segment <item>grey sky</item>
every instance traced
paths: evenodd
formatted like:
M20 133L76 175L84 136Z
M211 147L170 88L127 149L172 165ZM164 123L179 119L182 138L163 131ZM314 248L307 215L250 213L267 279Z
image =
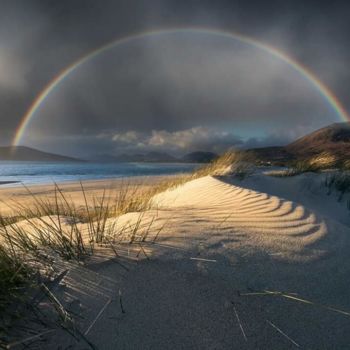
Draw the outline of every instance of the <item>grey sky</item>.
M116 153L149 149L183 153L189 150L202 149L219 151L229 146L249 146L284 143L313 129L340 120L309 83L287 65L268 54L243 44L222 38L196 34L178 34L134 41L100 56L77 70L56 89L45 102L28 129L24 139L25 144L53 151L76 155L87 153ZM79 1L15 1L0 1L0 136L1 144L8 144L21 118L37 94L64 67L94 49L108 42L134 33L152 29L166 29L170 27L202 27L228 31L233 30L265 42L288 53L307 66L333 90L346 107L350 109L348 94L350 82L350 49L347 44L350 27L348 19L349 7L346 1L308 3L295 1L240 2L224 1Z

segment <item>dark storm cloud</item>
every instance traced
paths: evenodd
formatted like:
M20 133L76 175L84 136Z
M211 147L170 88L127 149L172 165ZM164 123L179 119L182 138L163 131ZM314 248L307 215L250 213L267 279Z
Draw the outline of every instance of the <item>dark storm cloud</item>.
M115 49L80 67L57 88L52 92L38 112L30 128L33 140L39 141L41 131L47 143L49 136L63 134L95 134L112 129L116 133L131 131L167 130L172 132L200 126L221 127L232 131L239 125L253 124L262 133L275 124L313 126L320 122L326 123L333 120L326 116L334 114L308 81L285 63L258 49L229 39L201 34L180 33L134 41Z
M78 152L80 145L89 145L91 150L123 147L113 139L114 135L125 132L141 133L140 140L150 140L153 129L156 134L169 133L169 139L185 130L212 130L212 140L201 141L193 136L199 147L214 147L215 142L220 144L215 129L230 127L233 143L242 138L237 130L240 122L248 120L252 129L264 129L265 135L255 135L259 144L264 144L271 134L282 135L283 129L275 120L292 120L284 126L294 130L282 139L292 138L318 125L329 123L334 116L320 100L316 93L302 80L275 61L265 62L267 69L271 65L271 70L252 69L254 57L245 50L237 52L234 64L242 74L234 74L228 69L233 67L231 54L217 42L210 47L197 51L200 59L193 53L182 62L178 45L158 46L146 51L143 45L121 55L116 53L102 59L100 65L87 65L68 80L62 89L55 91L38 115L37 122L29 131L28 141L36 139L36 144L60 152L62 140L68 140L65 151ZM143 30L176 26L202 26L241 32L262 40L291 54L309 67L332 88L349 108L348 94L350 72L347 68L350 57L350 50L347 46L350 25L348 19L348 6L346 1L325 2L299 1L178 1L93 1L89 0L61 1L26 1L0 1L0 114L1 120L0 139L2 144L7 143L19 120L42 87L64 67L92 49L114 39ZM241 89L232 94L233 79ZM268 58L257 55L257 65ZM215 60L217 69L209 69ZM108 134L107 138L97 137L103 133ZM276 97L271 104L271 94ZM191 147L197 147L193 140ZM177 148L168 144L169 149Z

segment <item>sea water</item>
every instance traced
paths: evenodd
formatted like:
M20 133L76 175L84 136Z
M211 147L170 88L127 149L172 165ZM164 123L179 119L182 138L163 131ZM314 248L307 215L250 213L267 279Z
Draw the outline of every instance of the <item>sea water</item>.
M1 185L1 187L6 186L40 184L61 183L59 182L86 180L121 178L140 176L167 175L190 172L196 168L199 164L169 163L103 163L81 162L39 162L5 161L0 161L0 183L9 182L15 183Z

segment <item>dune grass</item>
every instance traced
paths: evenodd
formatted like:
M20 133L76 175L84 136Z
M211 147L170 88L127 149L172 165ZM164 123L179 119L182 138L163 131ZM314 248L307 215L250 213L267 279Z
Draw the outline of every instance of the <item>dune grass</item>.
M204 176L210 175L211 176L223 176L227 175L234 176L242 180L254 172L254 165L255 159L254 154L242 151L229 150L208 165L202 167L193 173L194 178L198 178Z
M32 198L33 205L26 206L19 202L5 203L14 211L11 217L0 216L0 237L8 246L12 246L21 251L33 252L41 247L46 247L56 252L64 259L74 259L78 261L82 260L84 256L93 254L95 244L103 243L106 236L113 227L105 225L109 218L116 218L121 215L132 212L143 212L150 209L151 198L158 193L174 188L194 179L209 175L215 176L226 175L232 175L243 178L251 173L252 169L250 156L242 152L228 151L213 162L200 168L189 174L183 174L167 178L153 186L145 188L142 183L134 185L127 181L118 189L117 194L112 199L109 192L105 190L100 197L89 197L82 183L80 184L84 205L78 207L74 201L67 197L62 189L55 183L53 198L44 198L34 194L27 188L28 193ZM83 223L87 224L87 232L81 232L81 227ZM26 234L29 228L32 235ZM69 222L69 230L67 233L67 222ZM11 235L7 232L11 231Z
M322 155L309 159L293 162L288 169L278 170L273 170L266 173L267 175L277 177L287 177L294 176L309 172L318 173L327 170L332 170L326 177L324 183L325 187L328 188L328 194L330 194L334 191L336 191L338 195L338 201L341 201L346 194L350 193L350 160L338 164L335 157L327 153L322 154ZM350 211L350 200L347 200L347 206Z
M11 302L17 301L23 297L23 290L28 284L33 272L28 265L24 264L21 258L17 255L0 245L0 312L4 312L7 306L8 307Z
M81 189L85 204L79 207L62 192L56 184L54 191L54 199L41 198L31 193L33 205L27 208L20 203L12 202L11 206L15 215L11 217L0 217L0 310L3 316L8 309L6 320L11 319L14 307L21 303L23 307L29 302L30 293L26 293L27 288L40 289L37 279L32 277L40 274L42 280L46 280L45 269L49 263L48 257L74 261L82 265L89 256L93 255L96 248L100 246L109 247L118 258L118 244L138 244L142 250L141 242L144 242L152 229L152 222L146 229L141 227L142 211L136 222L123 227L118 227L117 218L119 214L145 209L148 196L135 198L135 189L127 186L122 188L117 198L110 199L104 190L101 197L90 198L81 184ZM2 339L6 334L5 328L10 325L3 319L0 323L0 345ZM154 235L159 235L158 228Z
M350 171L350 160L345 160L343 163L342 169L345 171Z
M326 152L311 158L293 161L287 164L287 169L279 170L273 170L266 173L270 176L279 177L289 177L298 175L309 172L316 173L329 169L334 169L337 164L336 159L334 156Z
M346 194L350 193L350 172L342 171L338 172L336 172L328 175L325 180L324 184L328 190L328 194L330 194L335 190L338 194L338 201L341 201ZM349 209L350 211L350 204L349 200L347 204Z
M84 263L89 256L93 255L97 247L102 246L110 247L117 257L120 244L138 244L143 251L142 243L150 239L153 243L158 237L163 227L154 229L152 220L146 228L141 225L145 211L151 209L152 197L161 192L175 188L191 180L209 175L213 176L232 175L242 179L252 173L251 158L244 153L230 151L211 163L200 168L189 174L183 174L169 177L153 186L134 185L129 182L125 182L113 197L105 190L101 196L90 197L81 182L80 186L84 205L78 206L75 202L65 195L64 191L55 183L53 191L53 198L44 198L34 194L27 188L28 193L32 198L32 206L26 206L19 202L6 203L12 210L13 216L0 216L0 310L5 310L12 303L24 297L23 290L29 285L33 285L34 281L33 276L44 271L42 267L48 264L47 257L54 256L64 260L71 260L80 264ZM120 226L118 222L118 216L136 211L140 214L134 225Z

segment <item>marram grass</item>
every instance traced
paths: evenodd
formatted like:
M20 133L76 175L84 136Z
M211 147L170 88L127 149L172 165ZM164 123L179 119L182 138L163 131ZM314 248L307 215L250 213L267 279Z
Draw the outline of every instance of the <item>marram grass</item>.
M23 300L26 294L24 290L35 282L34 276L49 263L47 257L53 255L65 260L72 260L82 264L90 256L94 254L96 247L100 245L109 246L118 258L118 245L122 243L132 244L136 243L142 248L142 243L148 240L155 241L159 236L163 228L152 228L153 220L146 229L140 227L144 212L151 208L151 200L153 196L164 191L175 188L191 180L206 176L235 175L242 179L252 172L251 158L244 153L230 151L211 163L200 168L189 174L171 176L153 186L135 185L125 182L118 191L116 195L112 198L108 192L104 190L101 197L89 197L82 183L80 184L84 205L77 206L75 202L66 196L59 186L55 183L53 199L42 198L32 192L27 188L28 193L32 198L32 206L26 206L19 202L5 203L14 211L11 217L0 216L0 311L6 309L17 300ZM139 216L133 226L120 227L118 223L118 216L132 212L139 212Z

